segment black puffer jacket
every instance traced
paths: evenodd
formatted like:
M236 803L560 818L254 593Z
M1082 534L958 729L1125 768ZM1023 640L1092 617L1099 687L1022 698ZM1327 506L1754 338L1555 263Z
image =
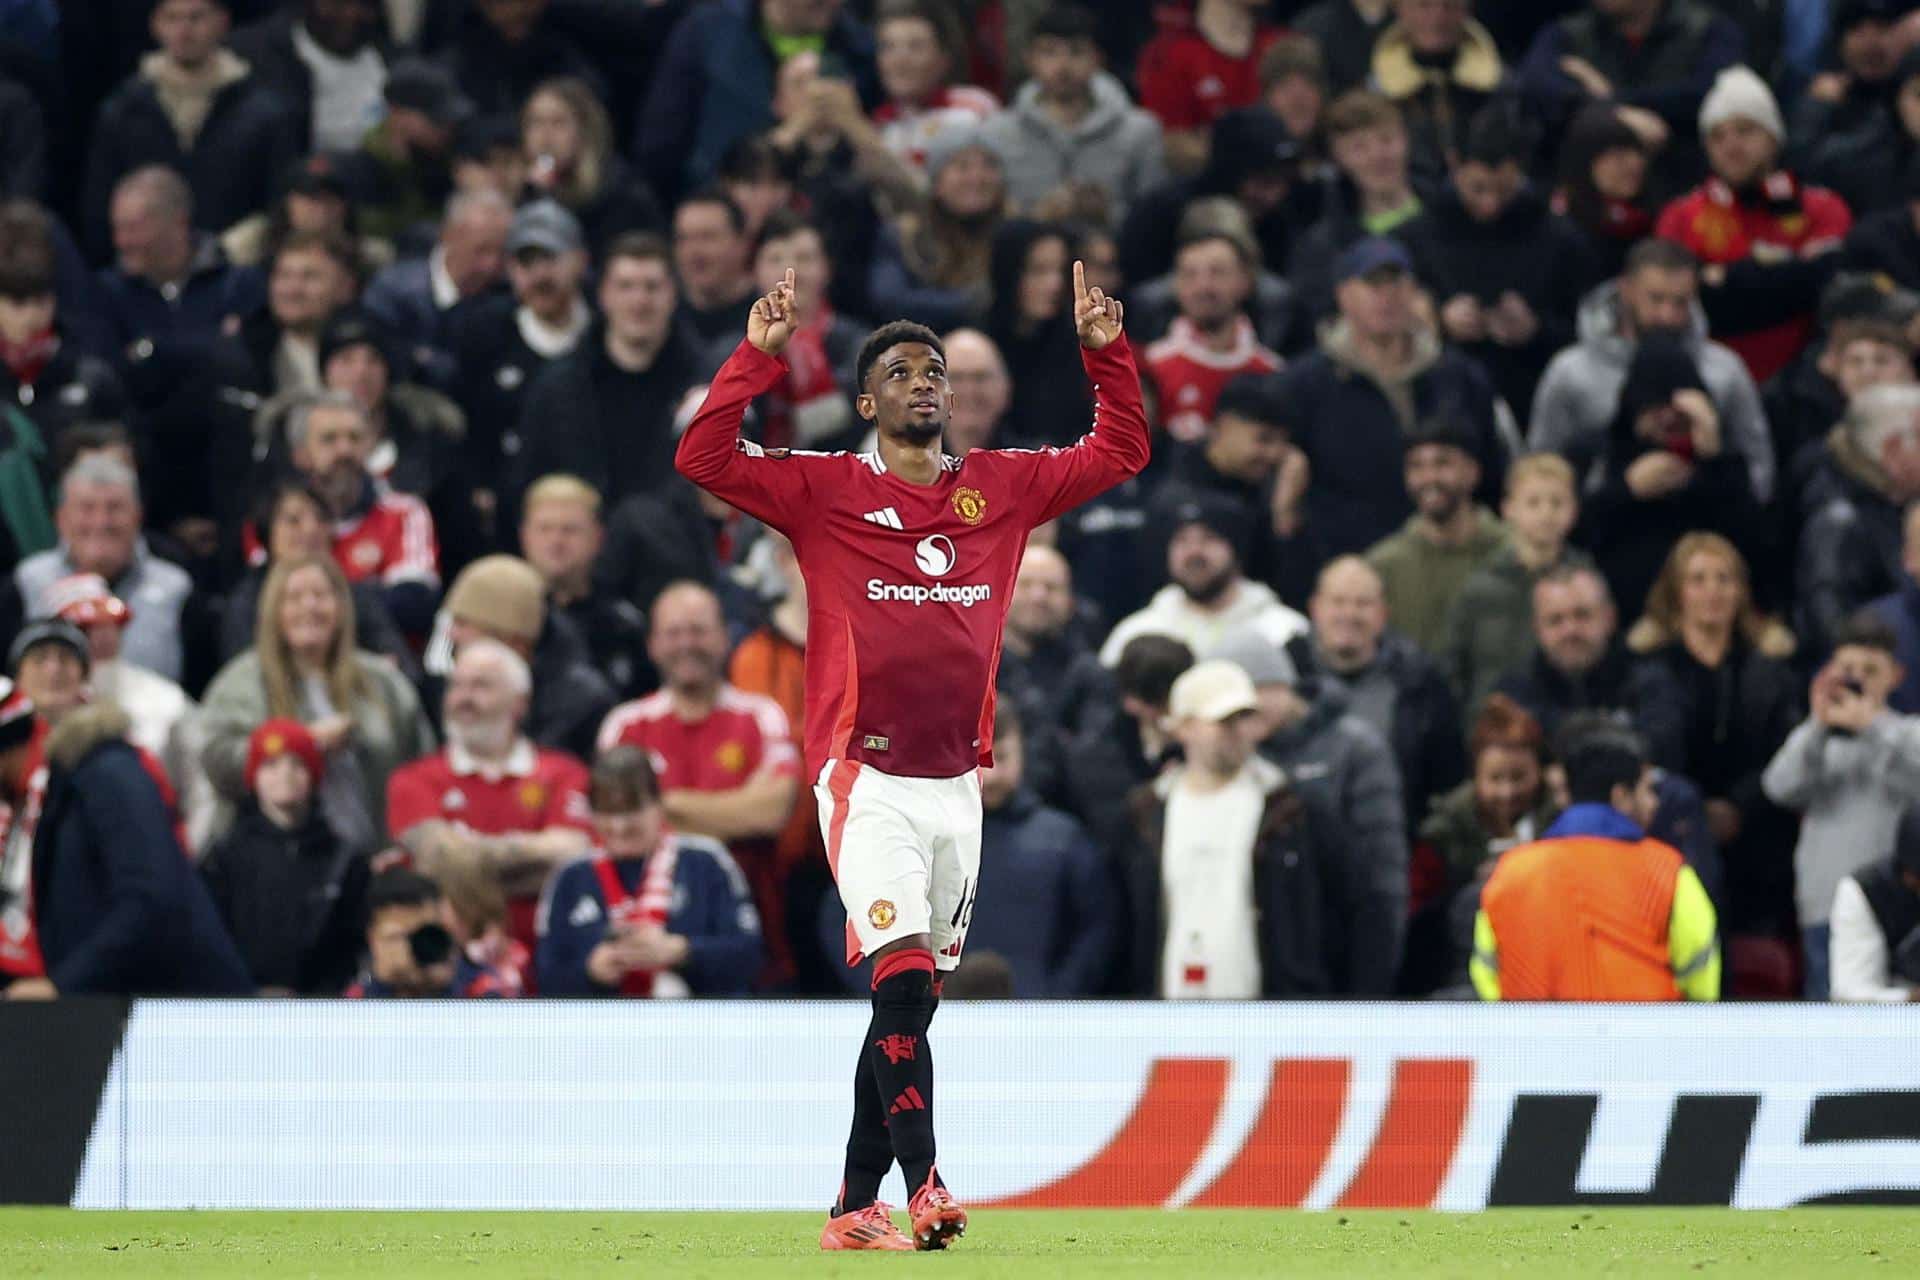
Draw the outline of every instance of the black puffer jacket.
M312 995L337 995L355 976L362 947L362 916L369 870L365 851L344 846L315 808L304 825L288 831L269 821L249 796L229 831L215 844L201 864L201 874L257 985Z
M1877 467L1862 456L1838 427L1829 440L1825 457L1811 474L1804 502L1807 520L1801 532L1797 560L1798 615L1796 620L1799 636L1813 654L1825 655L1833 632L1854 610L1898 589L1905 579L1901 506L1887 495Z

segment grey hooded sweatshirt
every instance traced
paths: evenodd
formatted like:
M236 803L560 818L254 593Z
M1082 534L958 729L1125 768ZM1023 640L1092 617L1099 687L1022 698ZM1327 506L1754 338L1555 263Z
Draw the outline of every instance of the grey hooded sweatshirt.
M1166 177L1162 135L1156 118L1133 104L1119 81L1109 73L1097 72L1092 82L1092 110L1071 130L1063 128L1041 107L1038 84L1030 82L1020 90L1012 105L989 118L983 126L983 139L1002 160L1009 200L1022 211L1068 182L1096 185L1112 193L1116 225L1130 203Z

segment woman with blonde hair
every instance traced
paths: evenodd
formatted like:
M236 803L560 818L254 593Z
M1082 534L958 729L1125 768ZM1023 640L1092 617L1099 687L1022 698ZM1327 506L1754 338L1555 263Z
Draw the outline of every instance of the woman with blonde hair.
M298 720L308 727L328 763L318 799L324 815L345 844L372 849L384 843L385 790L389 774L402 763L435 749L434 736L413 688L391 662L356 648L353 598L343 571L328 557L304 557L275 563L260 593L253 647L228 662L209 686L202 704L203 760L210 781L225 800L235 803L246 794L245 768L249 737L262 721L279 716Z
M661 231L666 223L659 203L646 183L629 169L616 150L610 118L594 91L578 77L560 77L544 81L530 93L520 113L521 138L530 189L564 204L580 222L595 260L617 235L636 230Z
M1760 774L1803 715L1800 682L1787 661L1797 645L1791 631L1757 611L1752 595L1748 567L1731 542L1717 534L1694 531L1677 541L1648 597L1645 612L1628 635L1628 647L1665 671L1678 685L1684 746L1681 771L1699 785L1713 836L1724 854L1727 883L1721 917L1724 932L1793 936L1792 859L1798 821L1766 798Z

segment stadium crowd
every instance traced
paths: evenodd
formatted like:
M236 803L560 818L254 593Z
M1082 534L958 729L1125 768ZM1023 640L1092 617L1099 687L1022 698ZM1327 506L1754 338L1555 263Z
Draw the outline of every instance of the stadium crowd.
M908 317L943 334L954 399L948 449L1068 445L1092 420L1070 317L1070 264L1123 299L1156 433L1149 471L1036 533L1013 587L1000 662L977 917L949 995L1472 998L1483 889L1501 854L1587 809L1581 744L1610 734L1655 766L1645 810L1579 833L1672 844L1719 939L1726 997L1905 1001L1920 987L1920 383L1920 1L1903 0L607 0L7 0L0 17L0 631L10 682L0 706L0 975L13 999L85 992L516 996L826 994L855 988L799 741L807 592L789 544L676 475L674 445L759 294L796 272L801 326L749 429L765 448L870 448L851 385L854 353L873 323Z

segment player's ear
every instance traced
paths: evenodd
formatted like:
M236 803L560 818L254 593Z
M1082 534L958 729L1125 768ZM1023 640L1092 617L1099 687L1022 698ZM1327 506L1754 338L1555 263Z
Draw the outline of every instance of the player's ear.
M861 419L870 423L877 420L877 406L872 394L862 393L854 400L856 412Z

